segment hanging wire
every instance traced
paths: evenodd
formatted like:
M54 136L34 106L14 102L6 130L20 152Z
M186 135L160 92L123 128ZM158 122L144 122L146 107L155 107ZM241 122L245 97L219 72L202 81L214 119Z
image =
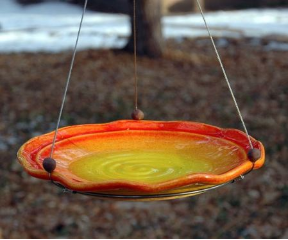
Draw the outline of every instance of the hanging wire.
M80 23L75 45L69 71L68 75L64 92L60 109L57 123L51 149L50 156L52 158L54 151L56 139L58 132L61 119L65 103L68 89L69 87L70 82L73 68L77 51L78 44L81 31L83 22L87 7L88 0L85 0L85 2L84 6Z
M204 193L207 191L215 189L236 181L244 179L244 175L240 175L240 177L229 182L211 187L206 189L199 190L188 192L186 192L171 194L140 195L131 196L121 195L116 195L100 193L92 192L80 192L69 189L57 182L52 179L51 173L49 173L49 177L52 183L56 186L62 189L64 193L69 192L76 194L80 194L84 195L97 197L101 198L118 199L128 199L132 200L139 199L139 200L155 198L168 198L178 196L188 196L192 194L199 194ZM85 2L78 32L76 41L69 72L65 88L61 106L57 123L52 145L51 150L50 157L52 157L55 146L56 139L62 115L69 86L70 82L78 45L80 35L85 14L87 7L88 0L85 0ZM222 69L233 99L241 120L249 141L252 149L253 146L248 133L243 119L233 92L217 49L207 24L200 4L198 0L196 0L198 4L200 10L208 32L210 37ZM135 108L137 111L138 105L138 93L137 60L137 53L136 20L136 0L134 0L133 5L134 43L134 70L135 92ZM252 169L245 174L245 175L251 172L254 167L254 163Z
M218 60L223 73L230 92L236 108L241 122L242 124L248 139L251 149L253 149L253 145L251 140L242 115L236 99L232 88L229 80L225 69L219 53L218 51L209 27L206 20L203 10L199 1L200 0L196 0L206 28L210 38L216 54Z
M138 84L137 67L137 38L136 21L136 0L134 0L133 3L133 26L134 44L134 92L135 110L139 109L138 108Z

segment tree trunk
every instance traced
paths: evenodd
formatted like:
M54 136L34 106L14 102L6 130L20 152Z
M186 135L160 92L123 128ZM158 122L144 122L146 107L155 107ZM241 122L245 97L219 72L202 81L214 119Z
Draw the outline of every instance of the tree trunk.
M145 55L151 57L157 58L162 56L164 46L164 42L162 34L161 15L161 0L136 0L136 22L137 44L137 55ZM128 43L124 49L130 52L134 52L134 33L133 28L134 30L133 11L133 0L129 0L131 10L130 11L131 21L131 25L132 33Z

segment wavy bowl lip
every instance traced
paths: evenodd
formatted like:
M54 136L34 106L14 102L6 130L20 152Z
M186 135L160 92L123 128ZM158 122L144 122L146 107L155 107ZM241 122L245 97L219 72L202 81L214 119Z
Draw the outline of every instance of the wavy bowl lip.
M76 181L72 178L68 178L63 174L56 171L52 174L53 180L59 182L69 189L77 191L88 191L92 192L119 189L123 189L147 193L153 193L160 192L194 184L199 184L216 185L228 182L248 172L252 169L257 169L263 166L265 159L265 150L262 143L250 137L254 148L259 149L261 153L260 159L253 164L247 157L242 164L222 174L195 173L164 182L159 183L147 184L118 180L101 183L95 183L87 181L83 182ZM148 130L183 132L192 133L219 138L225 139L234 143L241 147L247 153L250 147L246 134L240 130L234 129L225 129L202 123L181 121L150 121L121 120L102 124L91 124L77 125L60 128L56 139L56 143L68 138L86 134L90 134L110 132L130 130ZM49 175L36 160L37 153L43 148L52 143L54 131L31 139L20 148L17 154L18 159L20 163L31 176L42 179L49 180Z

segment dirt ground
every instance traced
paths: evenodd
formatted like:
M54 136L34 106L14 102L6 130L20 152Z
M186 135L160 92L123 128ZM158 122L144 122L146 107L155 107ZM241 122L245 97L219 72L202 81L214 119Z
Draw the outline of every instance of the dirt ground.
M32 178L24 172L16 158L16 152L25 141L34 136L53 130L59 109L62 95L71 57L71 52L56 54L18 54L0 55L0 101L1 105L0 128L0 237L9 238L179 238L288 238L288 188L287 181L288 159L288 110L287 106L288 94L288 52L269 51L264 42L254 46L252 40L229 40L219 49L251 135L263 142L266 148L267 157L265 167L246 176L244 180L196 197L178 200L146 203L116 202L63 193L47 182ZM223 127L242 128L225 82L209 42L201 40L178 42L168 41L168 49L176 49L181 52L192 53L189 57L173 54L162 59L139 58L139 75L140 107L146 114L146 119L165 120L186 120L203 122ZM133 108L133 57L128 54L110 50L91 50L78 53L66 105L64 111L62 125L86 123L98 123L128 118Z

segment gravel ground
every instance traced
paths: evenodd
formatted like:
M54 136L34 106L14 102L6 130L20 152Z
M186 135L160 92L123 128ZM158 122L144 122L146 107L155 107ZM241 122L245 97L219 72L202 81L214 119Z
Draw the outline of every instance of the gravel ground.
M71 56L68 52L57 54L14 54L0 55L0 99L1 105L0 132L0 238L169 238L288 238L288 187L287 183L288 153L288 138L287 134L288 112L287 104L288 92L288 52L268 51L264 43L256 46L249 40L229 40L219 49L251 135L262 141L266 147L267 155L266 165L261 169L250 174L242 181L196 197L178 200L146 203L140 203L105 201L77 195L64 194L48 183L28 176L16 160L16 152L23 142L34 136L53 130L57 116ZM242 128L240 122L212 49L208 42L201 40L185 40L180 43L168 41L168 49L178 49L179 53L168 54L162 59L139 58L139 75L140 107L146 114L146 119L165 120L188 120L204 122L224 127ZM81 51L77 56L74 72L63 117L62 125L101 122L105 122L129 117L133 106L133 59L131 55L111 50L95 51ZM189 56L184 53L193 52Z

